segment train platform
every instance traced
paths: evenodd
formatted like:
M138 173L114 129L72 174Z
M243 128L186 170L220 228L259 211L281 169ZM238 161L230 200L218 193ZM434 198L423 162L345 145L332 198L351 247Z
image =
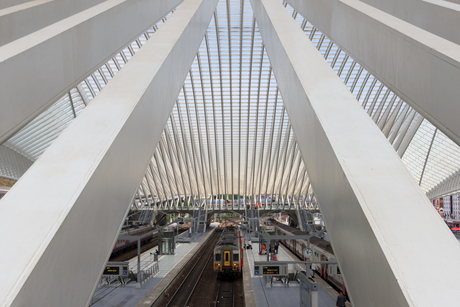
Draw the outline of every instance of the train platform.
M136 288L136 283L132 283L122 286L121 285L112 287L97 288L90 305L92 307L122 307L149 306L162 292L166 285L170 283L180 269L203 243L203 239L208 237L218 224L211 224L205 233L195 234L190 243L180 243L176 244L175 255L165 255L159 256L158 262L159 266L159 270L157 274L143 285L142 288ZM155 247L141 254L141 263L151 261L156 248ZM137 267L137 256L128 261L131 269ZM181 236L187 236L188 232L181 234Z
M300 285L296 282L290 282L288 287L280 281L276 281L271 284L265 284L264 277L254 276L254 261L267 261L267 255L259 255L259 243L252 243L253 249L245 250L246 267L244 271L244 275L250 273L250 278L253 284L250 284L248 276L245 276L244 282L246 302L246 307L250 301L255 301L255 305L250 305L260 307L295 306L300 306ZM314 279L319 283L318 298L318 307L326 307L335 306L336 298L339 294L324 281L319 277ZM298 259L288 250L284 246L280 245L277 256L277 261L297 261ZM289 265L289 271L294 273L294 265ZM348 303L347 307L352 306Z

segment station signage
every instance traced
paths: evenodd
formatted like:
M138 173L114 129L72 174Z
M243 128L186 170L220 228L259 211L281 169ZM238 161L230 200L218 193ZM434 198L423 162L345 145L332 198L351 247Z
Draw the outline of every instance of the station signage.
M127 262L108 262L104 269L102 276L128 276L129 267L129 263Z
M108 276L119 276L120 274L120 267L118 266L106 266L104 270L103 275Z
M278 266L263 266L263 275L279 275L280 273L280 267Z
M254 276L286 276L288 273L288 265L285 263L274 261L255 261L254 264Z

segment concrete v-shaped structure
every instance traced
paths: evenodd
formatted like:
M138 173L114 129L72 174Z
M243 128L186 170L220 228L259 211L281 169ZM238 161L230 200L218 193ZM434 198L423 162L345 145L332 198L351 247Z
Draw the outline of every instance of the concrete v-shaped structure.
M456 104L458 75L457 40L448 32L406 16L407 23L360 1L291 1L293 8L275 0L232 1L184 0L158 31L154 23L175 8L180 2L147 0L125 1L83 1L67 11L66 0L41 3L25 3L9 8L0 8L0 22L23 21L28 15L57 11L51 19L25 22L18 34L9 34L0 49L0 88L2 93L0 121L0 165L3 177L19 178L60 132L65 130L0 203L0 230L6 235L4 244L11 247L0 256L1 262L8 264L0 286L1 306L79 306L87 304L134 196L156 195L159 202L186 198L205 199L233 193L273 209L273 201L305 206L314 189L354 306L447 306L455 304L458 287L454 280L460 269L456 264L460 247L417 184L427 192L438 190L442 180L452 179L459 167L431 172L428 160L444 162L443 154L430 155L437 143L449 143L449 160L458 154L458 126L452 116L459 110ZM446 19L457 17L458 6L441 3L429 5L407 0L400 3L421 12L447 10ZM418 160L416 142L425 136L429 140L425 156ZM428 267L440 253L444 259L434 271ZM405 168L399 157L403 157L411 172ZM175 209L181 205L180 201L171 202ZM380 1L367 1L379 8ZM411 169L412 161L423 161ZM29 138L38 130L40 137ZM442 104L433 107L434 98Z

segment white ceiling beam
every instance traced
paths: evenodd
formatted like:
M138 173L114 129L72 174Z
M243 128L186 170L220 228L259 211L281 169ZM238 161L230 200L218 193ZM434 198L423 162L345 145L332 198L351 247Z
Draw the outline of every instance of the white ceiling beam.
M460 0L426 0L422 1L418 0L361 0L361 1L381 10L396 17L406 21L425 30L451 41L460 44L460 33L458 30L460 27Z
M182 0L134 0L130 1L122 0L109 0L104 2L0 47L0 92L2 96L0 103L0 145L4 142L71 89L93 72L162 17L168 13L179 4ZM120 22L121 19L129 22Z
M77 1L69 0L35 0L15 5L16 6L0 9L0 46L1 46L52 24L62 19L70 16L104 1L105 0L81 0Z
M289 3L310 22L335 42L351 56L400 97L408 103L455 142L460 145L460 127L457 116L460 112L460 106L457 102L460 95L460 46L456 44L417 27L357 0L326 0L322 1L308 0L290 0Z

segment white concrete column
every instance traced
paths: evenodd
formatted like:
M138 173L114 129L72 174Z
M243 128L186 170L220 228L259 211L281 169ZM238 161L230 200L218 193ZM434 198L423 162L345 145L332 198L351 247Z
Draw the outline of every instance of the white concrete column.
M104 89L48 149L0 202L0 230L4 248L0 254L2 273L0 280L0 306L83 306L88 305L98 279L114 245L126 213L159 140L178 94L195 56L215 9L217 0L186 0L162 27L124 67Z
M26 3L30 0L2 0L0 3L0 9L8 8L14 6L25 3Z
M408 103L455 142L460 145L460 126L458 122L460 89L460 46L454 43L428 32L357 0L289 0L290 4L309 21L346 51L351 57L357 61L399 96Z
M458 44L460 43L460 33L458 30L460 27L460 9L459 0L409 0L360 0L363 2L394 16L410 23L439 36Z
M98 4L105 0L81 0L77 1L69 0L34 0L3 9L0 9L0 46L15 40L25 35L29 34L38 30L90 7Z
M53 103L104 63L115 54L179 4L181 0L109 0L0 47L0 145Z
M347 88L316 49L278 0L251 0L255 16L300 149L326 224L333 248L345 278L346 285L355 307L384 306L450 306L457 304L460 285L454 281L460 272L458 260L460 256L460 246L402 163L397 154L372 120L361 107ZM433 259L438 259L441 254L444 260L437 262L433 270Z

